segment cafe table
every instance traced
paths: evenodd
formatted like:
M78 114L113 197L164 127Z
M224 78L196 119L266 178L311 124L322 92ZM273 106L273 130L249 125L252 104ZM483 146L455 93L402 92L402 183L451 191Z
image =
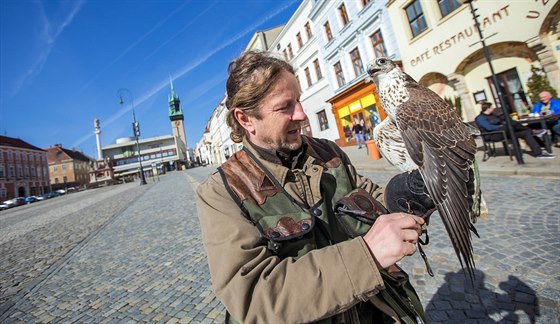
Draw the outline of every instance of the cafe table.
M545 115L540 115L535 117L531 116L527 116L519 117L518 120L521 123L525 125L530 125L539 124L541 129L547 130L547 132L543 136L546 150L550 153L552 153L552 147L551 138L549 134L548 134L548 129L547 124L551 122L556 122L560 118L560 114L549 114Z

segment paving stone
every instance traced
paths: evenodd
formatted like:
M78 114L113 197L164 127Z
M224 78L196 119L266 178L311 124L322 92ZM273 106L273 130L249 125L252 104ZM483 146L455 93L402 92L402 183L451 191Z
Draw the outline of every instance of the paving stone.
M2 316L8 322L68 322L121 323L135 322L154 323L219 323L224 321L225 308L213 294L194 203L194 190L186 179L187 175L201 182L214 168L198 168L179 172L170 172L145 186L132 183L81 192L32 205L4 211L0 215L0 304L16 303ZM530 322L530 316L535 317L536 323L554 323L560 316L560 270L559 213L556 202L548 197L560 197L560 180L546 178L494 177L485 175L481 179L491 214L475 223L482 238L472 237L476 263L474 289L462 270L439 217L435 214L429 225L430 243L425 250L435 274L434 278L427 276L423 260L417 255L402 260L400 264L411 276L431 323ZM385 184L395 173L367 173L376 183ZM534 199L522 200L518 197L529 197Z

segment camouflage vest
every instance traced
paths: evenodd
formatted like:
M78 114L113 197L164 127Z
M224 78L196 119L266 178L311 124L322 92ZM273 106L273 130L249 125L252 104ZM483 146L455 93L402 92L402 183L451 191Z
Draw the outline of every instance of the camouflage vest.
M312 250L341 242L367 233L371 226L348 216L343 220L336 218L333 207L336 202L356 188L340 155L327 145L310 137L309 144L317 163L322 164L323 170L320 182L322 198L317 204L310 206L290 196L279 182L261 162L247 149L237 152L218 168L228 192L239 207L246 218L257 227L263 238L267 240L269 250L283 259L289 257L297 259ZM324 319L324 323L345 322L347 317L341 314L334 319ZM383 290L383 300L399 298L400 291L394 296L387 296ZM406 289L410 288L417 302L416 293L407 281ZM388 304L399 313L394 302L389 300ZM237 322L226 314L226 322ZM415 305L423 312L419 300ZM416 321L405 321L412 324ZM338 224L342 220L345 224Z

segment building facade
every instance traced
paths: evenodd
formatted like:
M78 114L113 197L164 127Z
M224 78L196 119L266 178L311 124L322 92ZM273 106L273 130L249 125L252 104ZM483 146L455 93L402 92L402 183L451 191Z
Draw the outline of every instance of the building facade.
M385 114L380 105L374 84L367 81L366 63L378 57L390 57L394 60L399 60L400 56L391 25L385 6L386 1L358 0L334 0L332 1L314 1L309 16L315 27L319 45L320 56L324 63L328 82L332 89L333 96L323 99L331 105L331 111L335 121L338 138L337 143L342 146L356 144L351 128L355 122L363 125L367 133L371 133L375 125L385 118Z
M167 170L181 169L187 157L186 150L180 138L172 135L165 135L156 137L140 139L138 140L140 155L138 155L135 139L126 137L117 139L116 143L103 147L102 151L105 161L111 165L114 173L114 178L117 179L128 176L138 176L141 164L146 178Z
M271 45L269 50L290 63L294 68L297 79L300 85L301 93L300 102L309 119L302 126L302 132L307 135L334 140L339 138L335 120L330 106L324 99L331 97L334 93L328 82L325 72L325 67L319 51L319 44L317 40L317 29L309 18L313 4L312 0L304 0Z
M47 152L22 140L5 136L0 136L0 201L11 199L17 197L21 197L44 194L50 191L50 187L47 158Z
M471 121L480 112L479 101L490 101L499 107L497 92L492 83L491 74L468 3L457 0L427 1L413 0L389 0L387 6L394 28L399 47L407 50L402 52L402 61L405 72L443 97L456 97L460 99L464 120ZM551 83L558 90L560 86L560 40L560 19L559 15L560 5L559 1L525 1L498 0L494 1L472 1L488 49L501 91L504 95L507 107L510 112L521 112L531 103L526 95L528 78L532 75L531 65L543 69Z
M46 148L50 182L53 190L76 186L80 187L85 186L89 183L90 179L89 174L90 165L93 160L80 152L63 148L60 144L56 144L47 148Z

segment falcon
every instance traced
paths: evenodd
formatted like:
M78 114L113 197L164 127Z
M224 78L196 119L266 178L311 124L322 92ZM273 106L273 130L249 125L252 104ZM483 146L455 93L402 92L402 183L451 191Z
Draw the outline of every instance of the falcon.
M382 105L388 117L374 128L374 140L382 155L393 165L404 171L412 172L417 169L422 177L430 197L436 206L462 268L467 270L473 280L475 267L471 237L471 231L478 236L474 224L481 211L481 200L480 185L475 157L477 146L472 135L474 131L461 121L459 117L449 105L434 92L418 83L387 58L379 58L367 64L368 73L377 87L377 91Z

